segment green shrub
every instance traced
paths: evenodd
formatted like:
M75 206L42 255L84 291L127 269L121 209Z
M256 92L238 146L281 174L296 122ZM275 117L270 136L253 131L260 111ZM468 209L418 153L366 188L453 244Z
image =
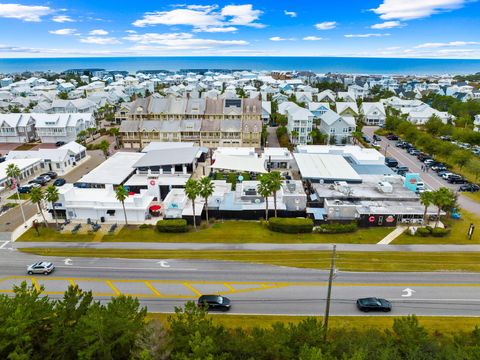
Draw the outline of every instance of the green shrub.
M341 224L334 223L330 224L324 224L319 226L318 228L318 232L325 233L351 233L357 231L358 227L356 223L352 222L353 223Z
M311 233L313 229L313 220L309 218L278 218L274 217L269 219L269 229L272 231L286 233Z
M151 227L149 224L141 224L140 226L139 224L139 229L147 229Z
M431 233L428 228L421 227L416 230L416 235L423 237L427 237L431 235Z
M187 222L185 219L172 219L170 220L159 220L156 225L156 227L159 232L172 233L181 233L186 232L188 231Z
M445 237L449 232L449 230L442 228L434 228L431 233L432 236L435 237Z

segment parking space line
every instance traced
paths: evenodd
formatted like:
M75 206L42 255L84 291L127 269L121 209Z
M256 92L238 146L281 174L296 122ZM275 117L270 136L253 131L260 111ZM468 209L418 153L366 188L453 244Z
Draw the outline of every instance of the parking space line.
M113 285L112 281L108 280L105 280L105 282L112 290L116 296L120 295L122 293Z
M185 282L182 284L194 293L199 296L200 296L203 294L200 292L189 283L187 282Z
M144 281L144 283L156 296L161 297L163 296L158 292L156 288L151 285L149 281Z

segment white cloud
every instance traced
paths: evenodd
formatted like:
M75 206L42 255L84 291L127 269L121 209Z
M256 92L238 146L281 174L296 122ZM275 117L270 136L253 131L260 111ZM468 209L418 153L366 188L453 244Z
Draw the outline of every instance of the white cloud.
M276 42L285 41L292 41L296 39L294 38L284 38L276 36L272 37L269 40Z
M334 29L337 25L338 24L334 21L326 21L328 22L323 22L315 24L316 29L321 30L327 30Z
M462 7L468 0L387 0L383 0L383 3L377 8L371 10L379 15L381 19L388 20L394 19L403 20L409 20L427 17L440 12L454 10Z
M66 36L75 35L77 34L77 30L76 29L66 28L64 29L53 30L49 31L50 34Z
M234 26L245 26L261 28L266 25L256 23L263 11L253 9L251 4L245 5L228 5L220 10L215 6L189 5L191 6L179 5L174 10L145 13L142 19L134 21L133 25L137 27L142 27L158 25L167 25L171 26L180 25L193 27L195 32L232 32L237 30Z
M431 48L450 47L457 47L471 45L480 45L480 42L464 41L451 41L453 42L441 43L424 43L414 47L417 48Z
M17 4L0 4L0 18L10 18L22 20L28 22L40 22L42 17L50 14L54 11L47 6L32 6Z
M127 30L124 32L131 34L135 34L138 32L134 30Z
M196 32L200 32L217 33L221 33L234 32L238 30L236 27L230 26L228 27L210 27L199 29L195 29L192 31Z
M76 22L72 18L66 15L60 15L58 16L54 16L52 19L52 21L59 23L72 22Z
M303 38L303 40L308 41L318 41L323 40L323 38L315 36L307 36Z
M248 45L248 42L243 40L220 40L196 38L193 34L189 33L146 33L144 34L134 34L124 37L125 40L131 41L140 44L132 48L133 50L146 49L148 48L153 49L175 49L179 50L188 49L206 49L215 47L230 46L237 46Z
M399 21L386 21L386 22L375 24L370 27L373 29L388 29L398 27L400 27L404 25Z
M388 33L369 33L367 34L349 34L343 35L347 38L362 38L379 37L390 36L390 34Z
M244 5L228 5L224 7L221 11L221 16L231 17L228 22L234 25L241 25L262 28L266 26L259 23L255 23L259 18L263 11L258 10L254 10L252 4L246 4Z
M96 29L91 31L90 30L89 35L95 36L99 35L101 36L108 35L109 33L109 32L102 29Z
M84 43L102 45L109 45L120 44L121 42L115 38L111 37L105 37L89 36L84 38L80 39L80 42Z
M293 18L296 18L297 17L297 13L293 11L290 11L284 10L284 14L287 16L289 16Z

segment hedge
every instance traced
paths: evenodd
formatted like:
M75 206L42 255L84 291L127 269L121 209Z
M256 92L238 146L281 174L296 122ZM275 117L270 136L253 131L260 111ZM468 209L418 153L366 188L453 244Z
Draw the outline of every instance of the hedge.
M156 227L159 232L170 233L181 233L186 232L188 231L187 222L185 219L172 219L170 220L159 220L156 225Z
M319 226L317 231L323 233L351 233L357 231L358 227L356 223L352 223L342 224L333 223L331 224L324 224Z
M433 237L443 237L449 234L449 230L442 228L434 228L431 233Z
M427 237L431 236L436 237L443 237L449 234L449 230L442 228L433 228L429 226L425 227L421 227L417 229L415 234L418 236L423 237Z
M431 231L427 228L421 227L416 230L415 234L421 237L427 237L431 235Z
M276 232L296 234L297 233L311 233L313 229L313 220L309 218L279 218L275 217L269 219L268 225L270 230Z

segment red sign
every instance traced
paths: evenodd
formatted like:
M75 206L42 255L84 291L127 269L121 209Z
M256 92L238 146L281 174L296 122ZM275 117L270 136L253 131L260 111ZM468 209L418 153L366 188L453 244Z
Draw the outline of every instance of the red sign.
M413 177L412 176L409 180L409 181L411 184L415 184L417 181L417 179Z
M368 221L372 223L375 222L375 216L370 216L368 219Z
M390 215L386 218L386 222L389 223L395 222L393 221L395 220L394 216Z
M150 185L153 186L155 185L155 180L150 180Z

